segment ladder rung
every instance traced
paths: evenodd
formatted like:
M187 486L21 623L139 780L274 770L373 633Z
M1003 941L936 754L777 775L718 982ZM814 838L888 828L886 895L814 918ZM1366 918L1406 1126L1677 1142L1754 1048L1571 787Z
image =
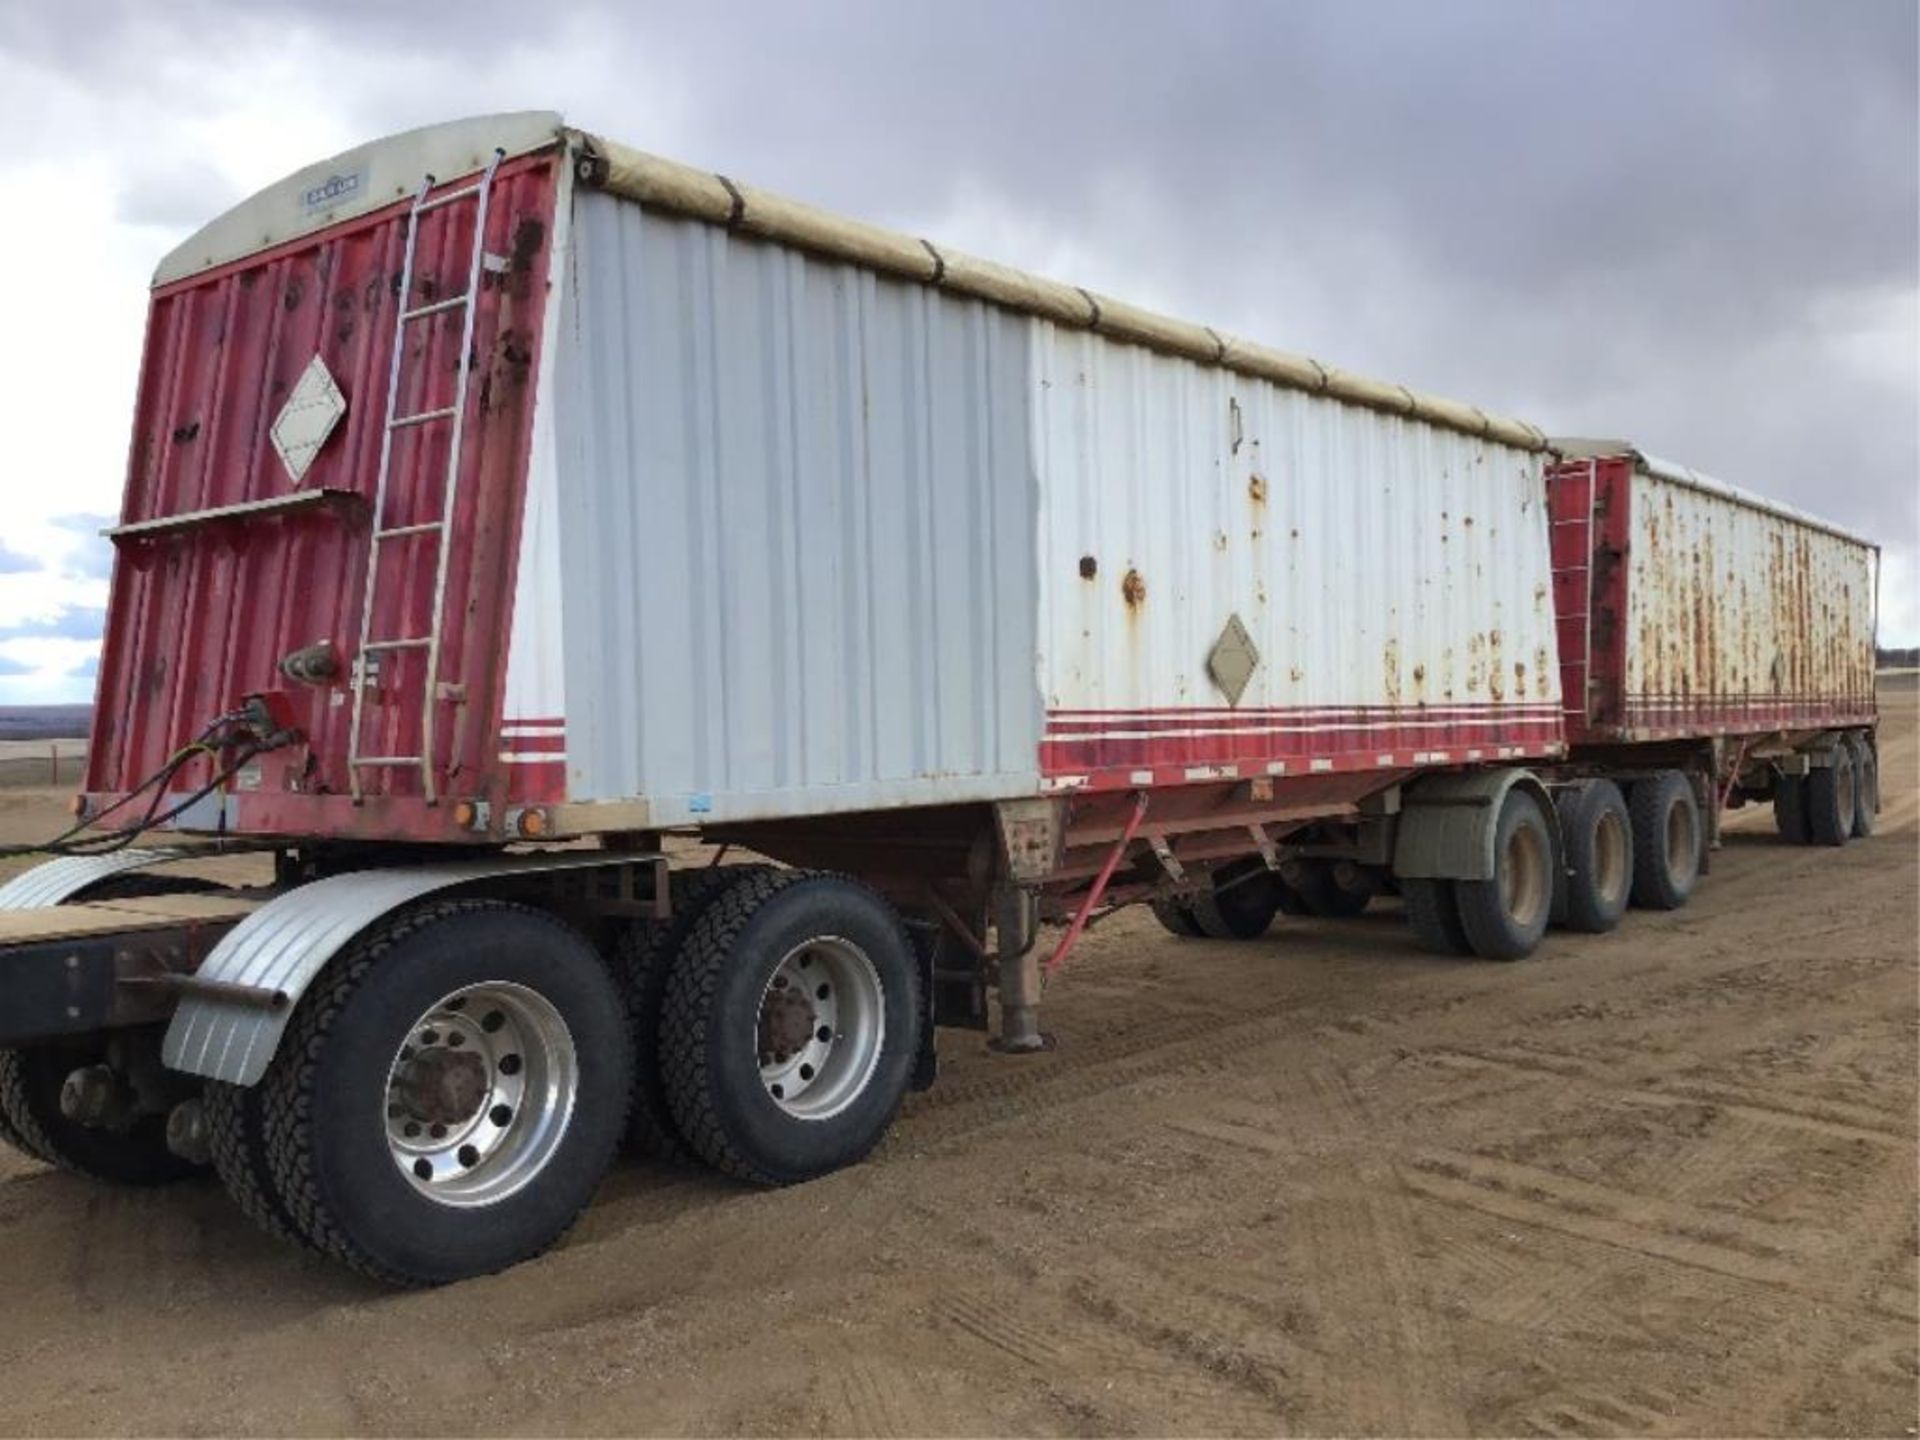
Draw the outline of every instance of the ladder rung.
M373 756L371 757L359 757L350 762L357 766L374 766L417 765L422 763L422 756Z
M449 406L439 409L390 419L388 429L398 429L450 417L458 413L458 406Z
M421 213L476 196L480 193L481 188L478 184L463 187L440 196L431 198L420 203L416 208L416 213Z
M433 521L375 530L372 537L376 541L380 541L445 529L446 521Z
M412 637L399 639L381 640L369 640L362 648L366 651L384 651L425 647L431 643L429 637Z
M468 303L470 296L462 295L402 312L400 319L404 322L426 317L462 306Z

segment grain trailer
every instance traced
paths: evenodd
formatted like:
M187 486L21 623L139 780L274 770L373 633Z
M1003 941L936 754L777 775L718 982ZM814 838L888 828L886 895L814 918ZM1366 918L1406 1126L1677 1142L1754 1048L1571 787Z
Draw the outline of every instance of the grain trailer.
M1569 752L1562 592L1545 435L1529 426L820 211L527 113L458 121L380 140L299 171L214 220L160 263L152 292L86 784L58 857L0 888L8 982L0 1007L0 1109L9 1139L41 1157L114 1180L159 1181L210 1164L256 1221L395 1283L433 1283L514 1263L563 1234L626 1138L762 1184L800 1181L863 1157L934 1068L936 1026L986 1028L1009 1054L1041 1047L1039 984L1100 914L1142 900L1177 934L1251 940L1284 911L1348 915L1395 888L1425 944L1508 959L1531 952L1550 918L1605 929L1617 880L1582 837L1620 756ZM214 847L270 853L273 884L242 890L170 879L169 863ZM1687 757L1634 753L1632 781L1696 795ZM671 834L751 853L751 863L693 863Z

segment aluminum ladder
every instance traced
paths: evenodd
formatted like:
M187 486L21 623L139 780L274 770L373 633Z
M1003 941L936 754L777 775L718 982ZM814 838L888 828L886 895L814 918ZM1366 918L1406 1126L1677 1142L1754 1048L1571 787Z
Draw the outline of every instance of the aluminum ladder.
M1550 536L1563 529L1573 529L1577 539L1578 562L1560 565L1550 552L1550 568L1556 587L1560 576L1578 575L1582 608L1577 612L1561 612L1558 594L1554 596L1557 641L1564 647L1566 638L1560 633L1563 622L1577 622L1580 632L1580 650L1577 662L1561 652L1563 721L1570 731L1584 729L1590 718L1593 648L1593 548L1598 482L1598 460L1586 459L1580 479L1587 489L1584 513L1550 519ZM1563 471L1553 483L1564 486L1572 479ZM1569 676L1577 670L1578 682L1569 684Z
M426 804L438 803L434 766L434 718L440 690L439 675L451 547L448 540L457 498L477 304L483 270L489 266L485 238L491 188L504 151L496 149L476 182L429 198L437 182L432 173L424 176L409 210L394 331L357 649L354 658L348 764L351 795L355 805L364 799L363 772L370 769L417 767ZM418 755L366 754L362 748L366 691L377 681L383 655L410 650L425 651ZM396 526L386 523L394 434L400 430L448 421L452 425L438 519ZM429 543L438 544L430 627L425 635L382 636L374 633L383 545L403 539ZM413 414L397 414L408 326L459 309L463 319L452 403ZM465 292L411 308L417 238L422 217L434 209L474 201L475 212Z

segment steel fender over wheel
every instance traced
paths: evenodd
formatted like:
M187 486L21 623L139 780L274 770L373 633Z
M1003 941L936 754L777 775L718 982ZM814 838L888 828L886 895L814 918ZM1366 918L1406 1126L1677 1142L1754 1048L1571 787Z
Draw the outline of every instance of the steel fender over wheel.
M1633 847L1632 824L1625 798L1612 780L1599 779L1562 789L1555 798L1562 833L1565 858L1555 916L1557 922L1574 931L1599 934L1617 927L1627 908L1633 880Z
M1437 955L1464 956L1473 952L1460 920L1453 880L1409 878L1400 881L1407 917L1417 943L1424 949Z
M1809 835L1813 844L1835 847L1845 845L1852 837L1857 809L1857 787L1851 746L1842 741L1833 747L1830 764L1810 770L1806 778L1804 794Z
M1454 889L1461 927L1473 953L1487 959L1514 960L1531 955L1545 931L1552 911L1555 861L1553 836L1539 800L1530 791L1516 787L1505 794L1494 836L1494 875L1488 880L1455 880Z
M1865 735L1859 732L1851 732L1845 742L1851 753L1854 777L1854 814L1851 834L1857 838L1866 838L1874 833L1879 804L1877 757Z
M1808 828L1804 777L1795 775L1780 775L1775 780L1774 811L1776 827L1781 837L1791 843L1804 844L1811 842Z
M756 864L673 871L669 878L672 916L663 923L633 926L623 933L616 946L617 971L627 998L634 1045L633 1091L628 1123L628 1142L642 1153L665 1159L684 1159L689 1153L672 1121L660 1065L659 1031L661 1010L672 963L705 910L730 887L768 868Z
M1701 818L1694 790L1683 772L1667 770L1632 784L1628 798L1632 829L1634 876L1630 897L1632 906L1645 909L1672 910L1686 904L1699 878L1702 838Z
M592 1196L621 1141L631 1086L631 1043L620 991L600 956L577 931L541 911L496 901L460 900L426 904L392 916L335 957L300 1001L291 1026L260 1084L268 1168L289 1220L309 1245L387 1283L433 1285L496 1270L538 1254L565 1233Z
M119 1128L89 1126L68 1118L61 1110L61 1091L69 1075L79 1069L109 1062L107 1038L94 1035L74 1041L59 1041L0 1051L0 1109L8 1139L26 1153L59 1167L103 1181L139 1186L170 1183L201 1173L203 1168L174 1154L166 1145L166 1114L141 1114Z
M728 890L703 914L673 966L661 1019L662 1064L670 1106L680 1132L697 1154L725 1173L757 1183L776 1185L804 1181L861 1160L880 1141L896 1115L913 1073L921 1014L920 975L903 922L887 902L863 885L842 877L802 871L765 871Z
M1221 867L1213 873L1211 887L1192 900L1190 910L1197 927L1206 937L1223 940L1254 940L1266 933L1280 905L1277 879L1260 858L1249 858Z
M1187 901L1164 898L1153 900L1149 905L1155 917L1168 932L1180 938L1197 938L1203 933Z
M1288 880L1300 896L1308 912L1320 918L1349 918L1364 912L1377 890L1372 875L1360 867L1347 862L1322 859L1305 859L1293 863L1288 870Z

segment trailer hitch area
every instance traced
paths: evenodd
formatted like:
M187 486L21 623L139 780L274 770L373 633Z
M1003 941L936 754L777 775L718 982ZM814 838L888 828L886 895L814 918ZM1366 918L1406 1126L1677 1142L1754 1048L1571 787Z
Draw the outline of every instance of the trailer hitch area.
M236 907L232 917L141 928L138 914L104 906L75 905L49 908L42 923L45 933L0 945L0 1045L11 1045L167 1020L183 996L218 993L220 999L272 1009L289 1004L286 995L202 979L192 973L244 910ZM123 902L148 906L162 901Z

